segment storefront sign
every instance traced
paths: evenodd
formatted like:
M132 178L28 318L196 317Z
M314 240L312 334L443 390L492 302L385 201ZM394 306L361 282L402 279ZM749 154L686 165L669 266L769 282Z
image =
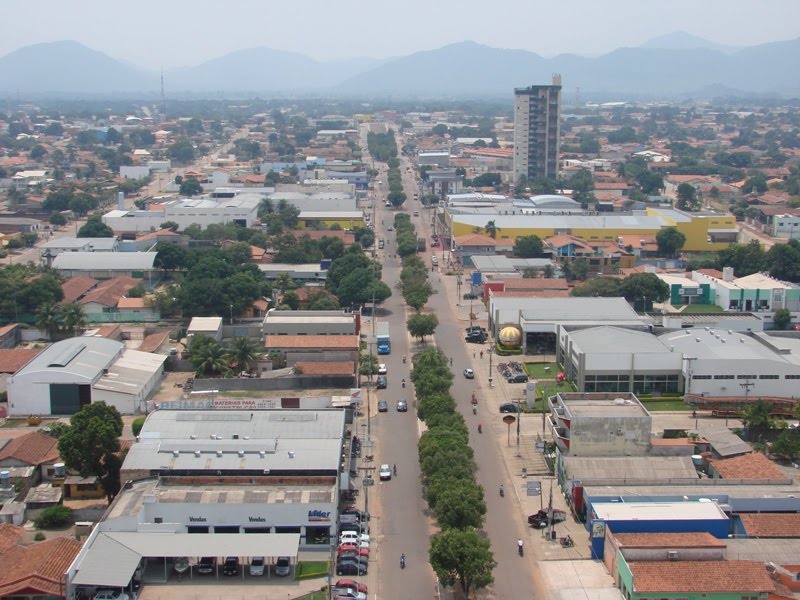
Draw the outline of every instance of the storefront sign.
M208 520L204 517L197 517L189 516L189 521L191 522L195 522L204 523Z
M240 410L252 410L275 409L281 408L280 399L270 398L214 398L213 405L213 409Z
M308 522L330 522L330 512L326 511L316 510L308 510Z

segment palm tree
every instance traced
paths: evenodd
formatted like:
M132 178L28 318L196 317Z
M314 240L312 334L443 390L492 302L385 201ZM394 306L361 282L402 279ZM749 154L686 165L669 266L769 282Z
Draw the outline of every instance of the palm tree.
M196 372L198 376L206 375L217 376L222 374L228 370L228 363L226 354L220 343L209 343L198 349L195 362L196 368Z
M499 228L497 228L494 219L487 222L484 228L485 233L491 237L491 238L495 239Z
M243 336L234 338L231 348L228 350L227 355L232 365L235 365L238 371L249 371L262 355L257 350L256 345L248 338Z
M53 340L60 330L60 318L61 314L59 308L53 303L48 302L40 305L36 313L36 326L47 335L48 339Z
M278 275L275 281L275 288L279 290L282 293L287 290L294 289L296 286L295 282L291 276L287 272L283 272Z
M71 304L64 305L61 310L61 317L63 321L64 329L70 332L72 336L76 336L82 330L87 326L87 322L85 314L82 307L76 303L69 303Z

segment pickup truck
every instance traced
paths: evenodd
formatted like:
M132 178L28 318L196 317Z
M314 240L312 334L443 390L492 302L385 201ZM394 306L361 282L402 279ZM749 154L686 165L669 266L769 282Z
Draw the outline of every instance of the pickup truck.
M551 519L553 524L562 522L566 520L566 512L558 509L551 509L552 518L550 515L550 511L547 509L541 509L537 512L528 516L528 525L537 528L543 528L549 526Z

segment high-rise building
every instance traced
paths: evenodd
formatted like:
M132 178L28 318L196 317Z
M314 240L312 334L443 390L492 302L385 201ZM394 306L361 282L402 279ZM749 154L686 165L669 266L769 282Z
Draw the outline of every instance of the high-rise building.
M514 124L514 180L518 182L524 176L529 181L539 177L556 178L559 164L560 115L561 93L561 75L553 75L553 85L536 85L525 88L515 88Z

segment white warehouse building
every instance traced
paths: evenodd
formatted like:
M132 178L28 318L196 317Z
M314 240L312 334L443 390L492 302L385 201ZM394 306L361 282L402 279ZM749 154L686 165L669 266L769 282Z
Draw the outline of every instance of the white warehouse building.
M84 405L100 401L115 407L122 415L146 411L146 401L161 382L166 356L126 349L121 342L104 338L87 336L67 339L53 344L31 360L7 380L9 415L70 415L80 410Z
M164 202L159 208L151 210L113 210L103 215L102 221L117 233L150 231L159 229L164 221L172 221L178 224L180 231L195 223L203 229L209 225L232 223L251 228L257 221L259 207L263 198L260 194L240 194L232 198L227 198L218 200L209 198L179 199Z

